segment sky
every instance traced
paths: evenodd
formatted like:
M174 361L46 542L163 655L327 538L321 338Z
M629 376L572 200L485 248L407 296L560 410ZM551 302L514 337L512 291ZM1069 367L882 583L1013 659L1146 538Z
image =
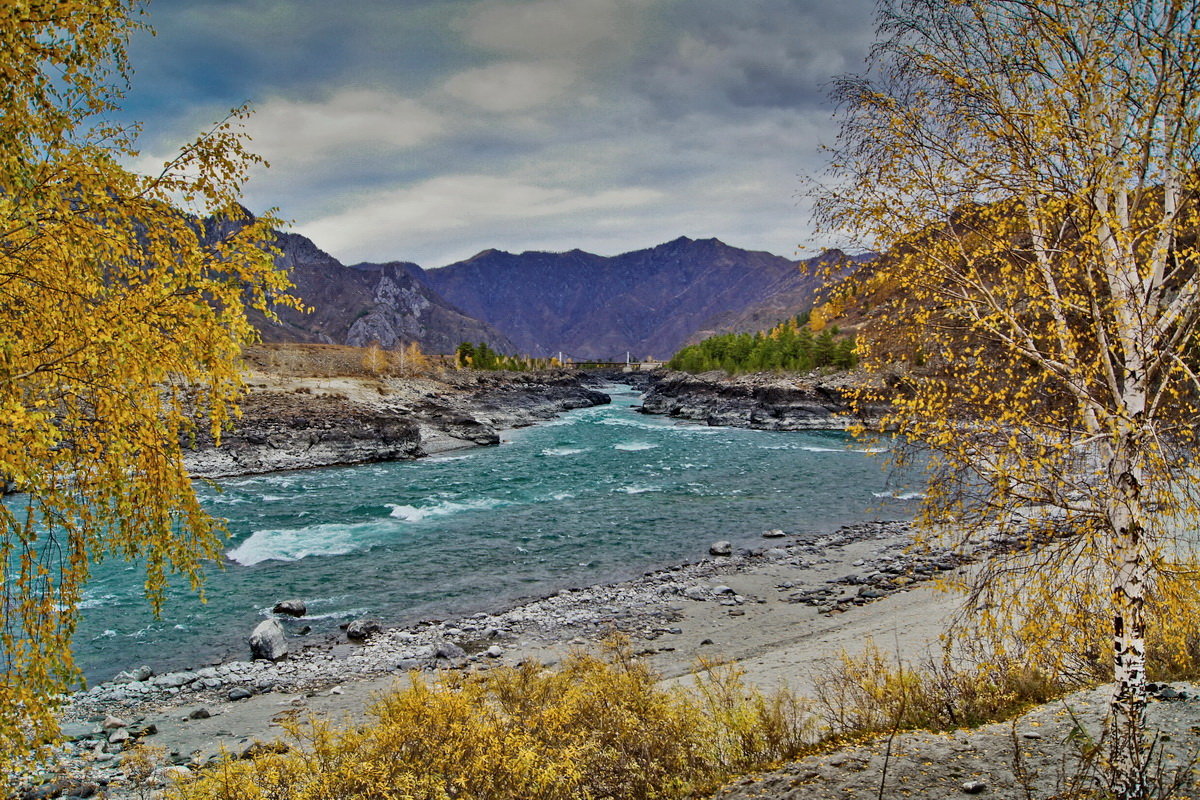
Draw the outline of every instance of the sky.
M405 260L437 268L490 248L512 251L582 249L611 256L689 235L799 259L834 243L813 234L803 176L819 176L838 127L827 92L832 77L860 71L873 36L875 0L151 0L146 18L156 35L138 33L131 42L132 83L122 113L143 126L138 166L149 172L238 104L252 103L251 148L272 165L253 174L243 201L254 212L275 208L298 231L344 262Z

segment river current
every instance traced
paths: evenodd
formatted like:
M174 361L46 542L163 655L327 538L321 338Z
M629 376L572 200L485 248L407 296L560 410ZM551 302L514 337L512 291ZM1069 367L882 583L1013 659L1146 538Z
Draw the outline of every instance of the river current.
M763 530L779 527L794 535L818 534L855 521L911 517L917 494L887 472L885 454L836 432L773 432L698 426L636 413L637 393L617 385L611 405L570 412L548 423L504 433L500 447L478 448L422 460L314 470L229 479L200 489L206 508L228 521L227 562L208 572L205 604L184 587L172 589L160 620L153 618L142 595L139 567L114 560L97 567L85 595L75 646L77 661L90 681L105 680L121 669L144 663L159 671L248 656L246 636L278 600L297 598L307 602L309 616L288 628L311 625L310 638L337 631L338 623L368 615L395 624L471 613L564 588L632 577L655 567L703 558L713 540L728 539L736 546L763 546Z

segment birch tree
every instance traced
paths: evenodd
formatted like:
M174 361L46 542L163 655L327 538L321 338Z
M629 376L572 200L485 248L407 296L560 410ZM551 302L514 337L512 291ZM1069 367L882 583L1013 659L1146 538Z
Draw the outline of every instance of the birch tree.
M897 403L891 422L903 436L928 448L932 481L920 516L927 529L964 539L990 525L1019 537L1020 559L995 562L975 588L984 625L1001 626L1008 611L1026 612L1009 637L1046 644L1068 604L1101 584L1113 680L1110 790L1121 799L1148 797L1144 727L1149 609L1195 590L1191 531L1197 512L1198 353L1197 190L1200 186L1200 34L1196 0L884 0L867 74L837 81L843 128L832 153L832 182L817 205L825 226L855 233L867 245L888 253L873 281L895 288L904 298L859 339L864 362L878 366L904 356L927 365ZM1001 581L1014 568L1019 581Z
M111 557L138 559L145 569L147 597L158 607L171 572L198 583L206 558L219 554L219 528L199 505L181 460L181 439L192 429L194 408L206 410L216 435L241 385L235 363L241 344L254 336L244 310L277 299L287 280L275 271L269 246L269 219L250 220L235 201L248 168L259 161L245 150L236 126L240 111L184 148L154 176L141 176L121 166L136 159L134 131L111 123L126 77L125 42L140 25L138 0L25 0L0 7L0 476L8 496L0 496L0 768L4 772L54 730L54 695L77 681L70 646L78 606L92 562ZM227 221L206 227L196 220L211 214Z

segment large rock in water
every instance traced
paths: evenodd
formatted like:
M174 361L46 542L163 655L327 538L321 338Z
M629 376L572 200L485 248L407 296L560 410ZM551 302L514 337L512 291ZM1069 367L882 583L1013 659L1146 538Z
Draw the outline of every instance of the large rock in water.
M267 619L258 624L250 636L249 641L252 657L257 660L279 661L288 655L288 646L282 625L277 619Z
M296 617L302 617L306 615L307 611L306 605L302 600L296 599L286 600L276 603L272 610L273 613Z

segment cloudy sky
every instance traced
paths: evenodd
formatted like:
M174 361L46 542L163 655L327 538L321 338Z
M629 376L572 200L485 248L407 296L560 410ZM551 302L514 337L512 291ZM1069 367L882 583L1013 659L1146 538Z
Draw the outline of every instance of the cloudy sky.
M811 236L800 175L821 172L820 144L831 142L837 130L826 94L831 76L859 70L872 37L874 0L213 0L152 0L148 20L158 35L138 35L132 43L133 81L126 112L145 126L141 146L146 163L160 163L187 139L242 102L253 102L252 148L272 162L247 188L246 203L253 211L275 206L302 233L345 262L411 260L428 267L445 265L490 247L514 251L583 249L610 255L687 235L797 257L829 244Z

